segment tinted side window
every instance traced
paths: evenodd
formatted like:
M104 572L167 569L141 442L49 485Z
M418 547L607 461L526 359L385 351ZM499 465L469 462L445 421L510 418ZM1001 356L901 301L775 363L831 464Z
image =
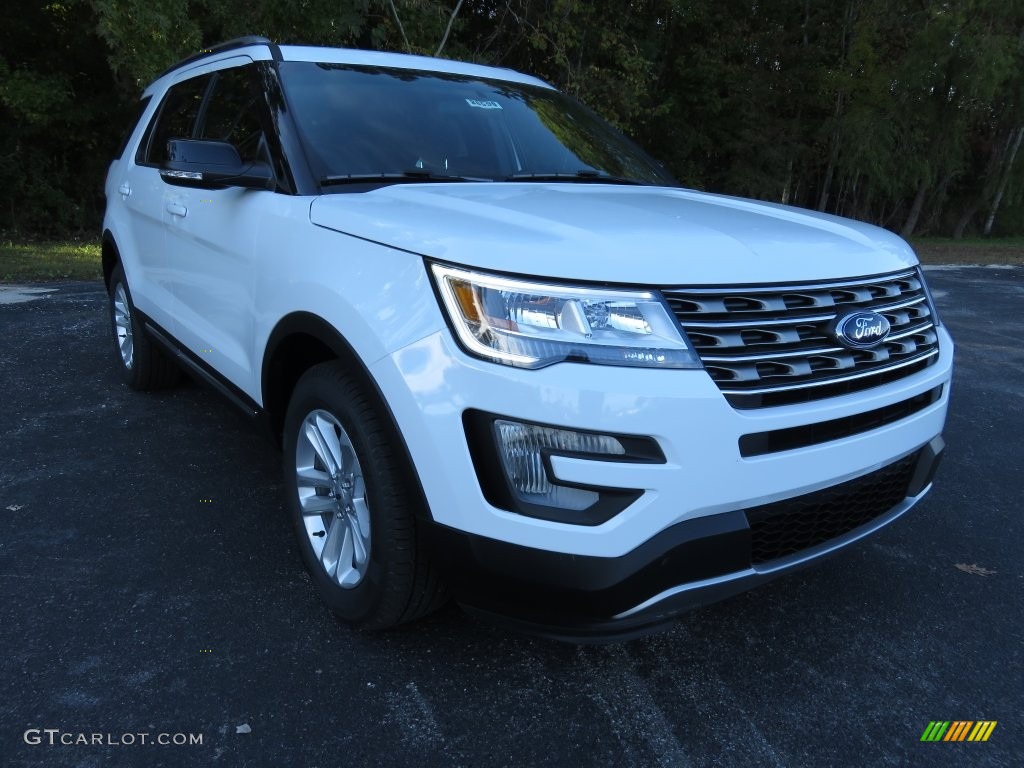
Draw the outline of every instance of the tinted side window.
M257 95L249 67L223 70L217 73L210 98L205 109L201 127L197 133L197 138L229 142L238 149L243 161L250 162L257 159L268 159L259 157L263 131L257 107Z
M148 96L140 100L134 118L130 123L122 137L115 154L115 158L120 158L123 154L132 135L151 99L152 98Z
M174 138L192 138L194 127L207 86L212 76L205 75L178 83L168 91L155 123L151 125L149 140L141 143L139 152L144 154L142 164L159 165L166 159L167 140Z

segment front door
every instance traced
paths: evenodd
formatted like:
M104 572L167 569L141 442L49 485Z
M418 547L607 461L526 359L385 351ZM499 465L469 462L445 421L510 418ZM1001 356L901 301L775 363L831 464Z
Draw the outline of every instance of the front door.
M183 345L256 400L254 355L253 351L255 264L260 227L266 210L273 202L275 192L231 187L212 190L167 185L164 192L166 228L165 256L170 272L170 285L177 309L176 336ZM238 149L243 161L259 159L269 161L258 109L258 93L249 57L235 57L220 63L192 134L192 138L230 142Z

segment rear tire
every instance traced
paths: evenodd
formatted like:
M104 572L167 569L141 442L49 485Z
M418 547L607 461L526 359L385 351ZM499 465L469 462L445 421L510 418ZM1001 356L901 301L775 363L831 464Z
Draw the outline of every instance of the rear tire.
M446 600L445 589L429 560L416 519L425 515L409 463L395 447L392 429L374 399L338 360L313 366L301 377L294 390L285 419L283 440L286 505L292 516L301 556L322 599L343 620L361 629L383 629L417 619L439 608Z
M115 363L122 379L134 390L150 391L168 388L176 384L180 376L180 370L164 351L156 346L143 327L136 312L122 267L118 264L111 275L109 287L109 311L114 344Z

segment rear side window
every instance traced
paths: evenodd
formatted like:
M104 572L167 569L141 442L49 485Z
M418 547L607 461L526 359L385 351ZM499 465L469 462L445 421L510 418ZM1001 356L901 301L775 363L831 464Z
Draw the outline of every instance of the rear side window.
M166 160L167 145L168 139L181 138L193 138L193 132L204 96L212 75L208 74L181 82L171 87L165 97L155 122L151 124L148 137L141 143L136 159L138 163L146 165L159 165Z
M114 156L118 159L122 157L129 141L151 100L151 96L146 96L140 100L134 119L130 123L119 144Z

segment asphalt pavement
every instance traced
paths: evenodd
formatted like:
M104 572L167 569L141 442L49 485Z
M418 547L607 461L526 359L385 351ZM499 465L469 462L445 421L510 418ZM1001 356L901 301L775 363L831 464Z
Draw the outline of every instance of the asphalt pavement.
M132 393L114 375L102 287L91 282L36 285L54 291L25 294L0 290L0 766L754 766L1021 765L1024 749L1022 466L1024 451L1024 268L942 268L927 272L943 319L959 344L945 460L928 500L876 536L840 556L732 600L693 612L660 634L620 645L576 646L511 634L449 607L424 621L384 634L357 633L335 622L313 594L281 506L280 457L229 405L193 383L156 396ZM987 743L921 742L922 732L933 721L997 721Z

